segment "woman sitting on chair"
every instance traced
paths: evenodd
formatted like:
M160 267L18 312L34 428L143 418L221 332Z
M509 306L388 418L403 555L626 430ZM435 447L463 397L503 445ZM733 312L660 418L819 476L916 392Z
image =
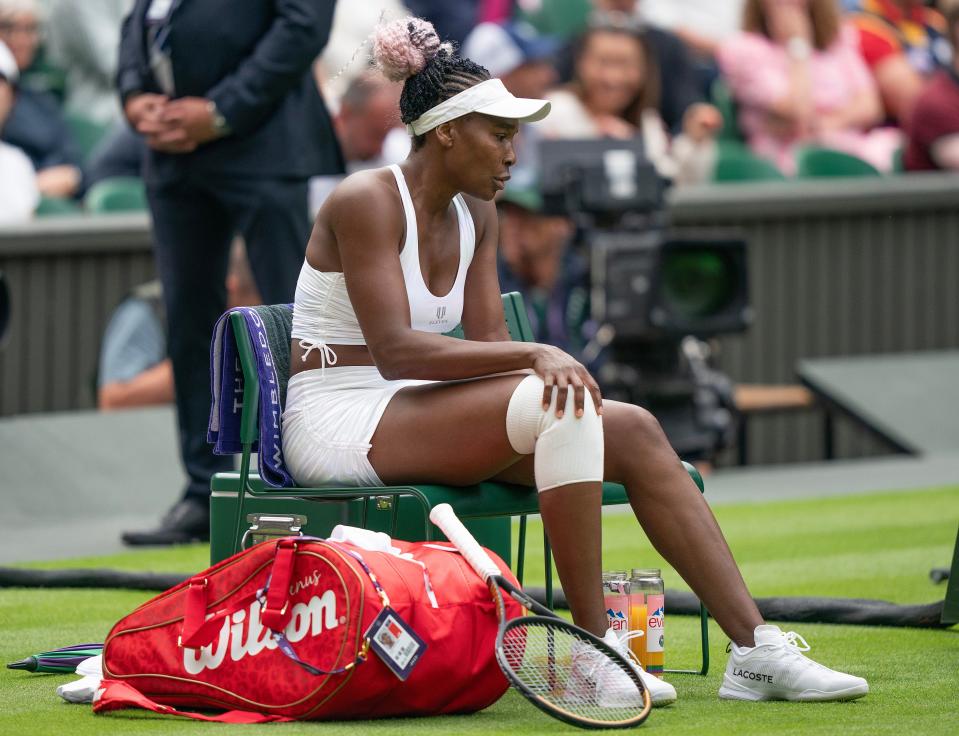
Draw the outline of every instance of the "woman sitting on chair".
M806 700L849 699L867 693L867 681L820 667L800 654L793 636L764 624L711 512L655 421L643 408L601 399L597 384L580 363L550 345L509 341L496 273L497 217L492 197L503 188L515 159L511 142L520 122L540 120L550 111L547 101L515 98L483 68L455 54L426 21L408 18L378 29L373 45L377 63L390 79L405 80L399 110L413 137L412 152L401 165L353 174L335 189L318 214L297 286L293 319L291 373L283 422L284 458L295 479L302 485L327 484L377 486L418 482L467 485L490 479L537 486L541 513L575 622L624 652L626 647L608 627L601 589L601 484L604 478L624 483L638 519L656 548L692 587L733 642L720 697L751 700L778 699ZM677 695L671 685L645 674L655 705L674 701ZM465 341L442 335L462 322ZM584 675L598 677L589 662L583 662Z

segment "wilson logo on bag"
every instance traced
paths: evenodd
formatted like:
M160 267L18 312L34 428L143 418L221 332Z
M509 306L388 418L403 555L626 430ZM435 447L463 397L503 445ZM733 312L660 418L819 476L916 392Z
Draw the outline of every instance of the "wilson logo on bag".
M96 713L133 706L194 718L240 723L298 719L337 719L470 712L492 705L508 687L493 656L498 619L487 586L451 547L436 544L393 542L405 556L361 550L346 544L290 538L260 544L224 561L140 606L114 626L104 645L104 684L93 705ZM176 705L231 711L217 716L177 711ZM512 601L510 616L522 615L520 606ZM384 651L401 659L386 666ZM381 634L371 643L372 629Z

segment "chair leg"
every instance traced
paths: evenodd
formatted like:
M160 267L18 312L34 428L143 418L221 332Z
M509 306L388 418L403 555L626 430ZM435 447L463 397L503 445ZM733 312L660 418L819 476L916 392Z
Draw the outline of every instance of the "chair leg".
M245 484L241 484L238 494L237 501L233 540L233 553L235 554L241 551L240 546L241 539L240 530L242 526L244 504L246 492Z
M553 609L554 600L553 595L552 566L550 543L544 529L544 551L545 573L545 582L546 608Z
M525 559L525 550L527 526L527 515L524 514L520 516L520 521L518 541L516 572L516 577L521 587L523 583Z
M709 615L705 605L700 601L701 650L701 666L699 670L687 669L665 669L664 672L671 674L693 674L705 676L708 672L709 668L708 621Z

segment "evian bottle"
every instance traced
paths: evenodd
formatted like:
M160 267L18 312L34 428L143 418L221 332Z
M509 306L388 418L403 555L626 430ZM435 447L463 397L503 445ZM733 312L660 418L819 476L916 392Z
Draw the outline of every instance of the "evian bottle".
M609 625L619 636L624 636L629 629L629 584L626 571L617 571L603 572L602 577L604 599Z
M632 617L631 627L635 629L643 629L645 636L635 639L631 643L645 650L637 653L644 668L648 673L662 678L664 667L664 583L659 569L643 569L633 568L629 579Z

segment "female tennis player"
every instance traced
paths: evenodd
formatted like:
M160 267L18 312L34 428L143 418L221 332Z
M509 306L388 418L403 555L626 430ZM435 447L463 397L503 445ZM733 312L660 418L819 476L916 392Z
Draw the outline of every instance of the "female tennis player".
M746 700L829 700L859 698L869 690L865 679L827 669L801 654L809 648L798 635L763 623L713 515L651 414L633 405L602 400L597 383L577 360L553 346L509 341L496 272L497 218L492 199L505 185L515 161L512 141L520 123L540 120L549 113L548 101L514 97L482 67L456 54L424 20L408 18L379 27L374 38L374 59L389 79L405 81L400 102L401 117L412 135L412 151L402 165L355 173L338 186L319 212L297 285L293 318L291 376L283 420L284 456L299 484L389 485L418 482L466 485L490 479L535 485L559 575L576 623L624 652L626 647L608 627L601 590L601 481L608 479L624 483L637 518L654 546L695 591L733 643L719 697ZM643 673L656 705L674 702L677 693L670 684ZM583 672L610 687L610 678L597 675L595 663L583 661ZM462 322L465 341L442 335Z

